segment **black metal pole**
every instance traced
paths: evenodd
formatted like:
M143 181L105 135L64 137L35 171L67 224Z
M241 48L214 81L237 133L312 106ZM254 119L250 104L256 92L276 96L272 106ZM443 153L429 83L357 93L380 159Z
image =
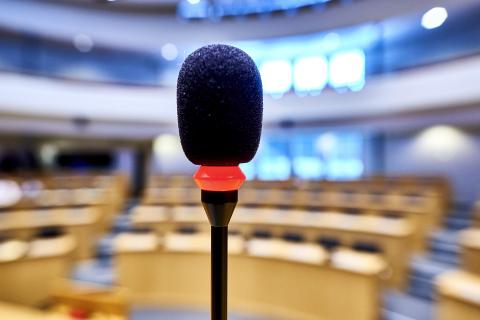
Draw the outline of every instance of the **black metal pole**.
M211 320L228 320L227 288L228 276L227 272L228 266L228 224L236 205L238 198L238 190L217 192L202 190L202 203L207 214L211 227Z
M212 226L211 229L211 320L227 320L227 295L228 263L228 226L218 227Z

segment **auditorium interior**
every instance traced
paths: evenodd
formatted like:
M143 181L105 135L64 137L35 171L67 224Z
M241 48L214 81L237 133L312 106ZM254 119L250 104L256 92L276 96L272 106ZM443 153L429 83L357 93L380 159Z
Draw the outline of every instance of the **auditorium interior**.
M193 177L198 168L184 154L177 121L177 81L182 64L193 51L208 44L225 44L239 48L250 56L262 79L263 125L258 150L252 161L239 164L245 177L228 230L228 320L480 320L480 10L478 0L113 0L0 0L0 319L25 320L109 319L114 320L191 320L211 318L211 226L202 205L203 194Z

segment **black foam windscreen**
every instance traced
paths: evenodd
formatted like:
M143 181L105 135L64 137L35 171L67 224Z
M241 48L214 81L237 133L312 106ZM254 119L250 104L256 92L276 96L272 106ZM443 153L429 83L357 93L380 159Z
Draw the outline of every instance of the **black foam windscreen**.
M188 56L182 66L179 75L177 85L177 103L178 123L182 147L188 159L194 164L210 166L231 166L250 161L256 153L261 135L263 107L263 98L261 78L257 68L250 56L238 48L226 45L208 45L197 50Z

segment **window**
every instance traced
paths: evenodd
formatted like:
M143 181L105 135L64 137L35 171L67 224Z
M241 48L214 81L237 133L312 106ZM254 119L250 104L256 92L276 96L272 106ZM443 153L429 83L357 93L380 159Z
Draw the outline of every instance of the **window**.
M311 57L307 57L301 58L296 60L294 64L294 78L293 82L295 91L299 93L305 92L320 93L326 85L328 81L328 62L324 57L320 56L313 56Z
M290 62L286 60L270 60L272 61L267 61L260 65L259 71L261 75L263 87L264 92L271 95L276 96L282 96L286 92L290 91L292 84L292 70Z
M329 82L332 87L337 89L348 88L354 91L361 90L365 84L365 55L363 50L356 49L358 50L345 51L334 54L330 59L329 78Z
M304 180L323 179L352 179L359 178L363 173L364 168L363 155L363 134L356 132L330 131L319 133L300 133L283 136L264 136L259 150L255 159L251 163L242 165L242 168L249 179L256 178L262 180L284 180L293 176Z

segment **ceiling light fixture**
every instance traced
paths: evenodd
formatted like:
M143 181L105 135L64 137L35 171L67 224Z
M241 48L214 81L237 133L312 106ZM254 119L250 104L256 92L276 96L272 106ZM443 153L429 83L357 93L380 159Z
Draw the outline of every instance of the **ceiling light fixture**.
M445 22L448 17L448 13L446 9L442 7L434 7L428 11L422 16L421 25L426 29L434 29L439 27Z

